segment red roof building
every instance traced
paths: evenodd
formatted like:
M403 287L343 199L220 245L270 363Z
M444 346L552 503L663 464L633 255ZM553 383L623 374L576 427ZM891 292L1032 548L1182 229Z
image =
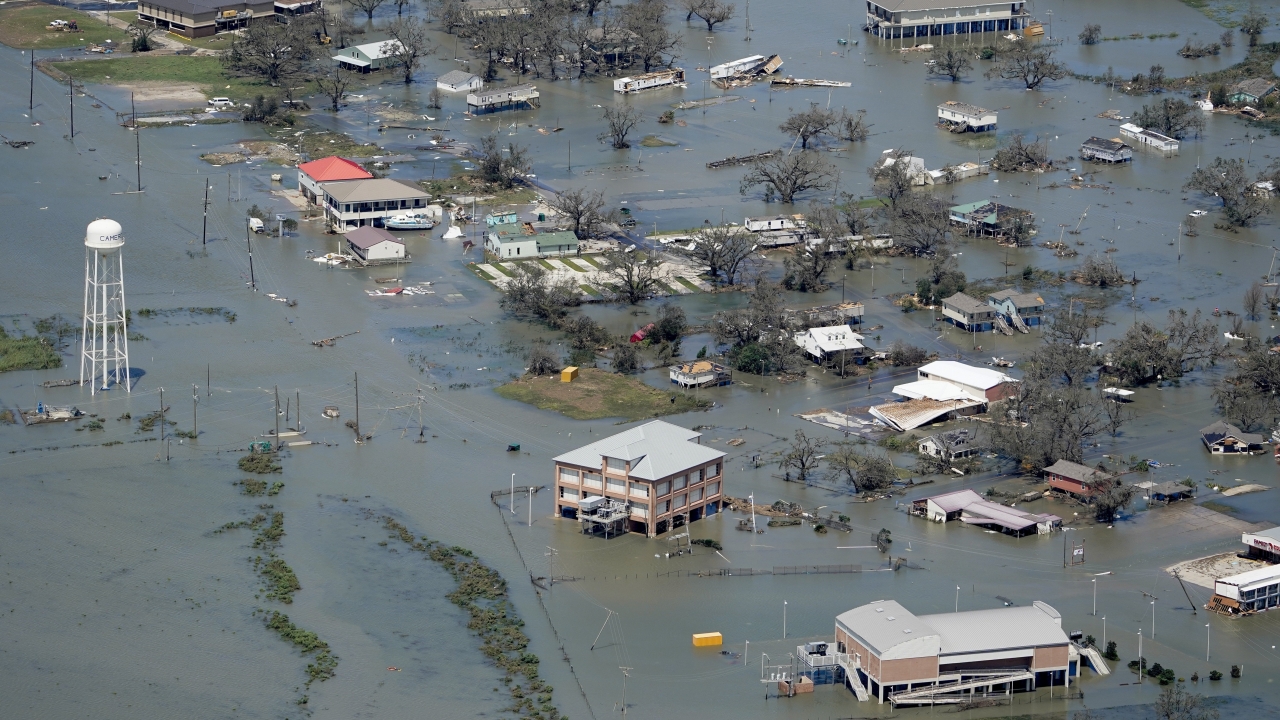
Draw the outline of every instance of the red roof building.
M322 195L318 185L324 182L369 179L375 177L356 163L350 160L335 156L331 156L298 165L299 190L314 204Z

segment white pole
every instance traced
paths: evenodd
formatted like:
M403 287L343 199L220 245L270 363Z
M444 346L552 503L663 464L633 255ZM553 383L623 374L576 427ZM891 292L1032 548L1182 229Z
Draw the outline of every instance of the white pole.
M1096 591L1097 587L1096 582L1096 578L1092 580L1093 586L1093 615L1097 616L1096 615Z
M529 486L528 493L528 526L531 527L532 525L532 486Z
M1210 634L1211 632L1209 623L1206 623L1206 661L1210 661Z
M1143 680L1144 670L1142 658L1142 632L1139 628L1138 635L1138 653L1139 657L1138 659L1139 665L1138 669L1140 684Z
M958 599L960 588L959 586L956 587L956 591L955 612L959 613L958 612Z
M514 489L515 473L512 473L511 478L511 489L509 501L509 510L514 516Z
M1103 642L1104 650L1106 647L1106 617L1104 616L1102 617L1103 629Z
M787 601L784 601L783 624L783 636L784 640L786 637Z
M1154 638L1156 636L1155 619L1156 621L1155 610L1155 601L1152 599L1151 603L1153 619L1153 624L1152 637Z
M744 649L744 665L749 665L749 640L746 639Z

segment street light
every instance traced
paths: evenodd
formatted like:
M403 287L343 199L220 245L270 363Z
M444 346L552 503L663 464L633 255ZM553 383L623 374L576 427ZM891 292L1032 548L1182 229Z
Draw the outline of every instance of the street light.
M786 639L786 631L787 609L787 601L784 601L783 624L783 638Z
M1092 614L1096 616L1096 593L1097 587L1096 582L1097 582L1096 578L1092 579L1093 587L1093 612Z
M1105 650L1107 645L1106 640L1106 617L1104 616L1102 617L1103 629L1103 645Z
M1152 633L1152 637L1155 638L1156 634L1155 619L1156 621L1155 612L1155 602L1153 599L1150 603L1152 608L1153 626Z
M1211 632L1209 623L1206 623L1206 661L1208 662L1210 659L1210 634Z
M960 588L958 585L956 588L956 593L955 612L959 613L958 612L958 599Z

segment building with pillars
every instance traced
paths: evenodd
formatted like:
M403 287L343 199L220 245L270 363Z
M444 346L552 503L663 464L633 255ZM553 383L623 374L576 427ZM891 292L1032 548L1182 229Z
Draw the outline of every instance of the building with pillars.
M591 523L603 507L610 508L608 518L620 522L624 530L643 531L649 538L719 512L722 506L725 453L702 445L700 433L658 419L553 458L557 516Z
M1031 24L1031 18L1025 8L1025 2L1018 0L995 2L991 0L867 0L865 30L883 39L924 38L987 33L1005 33L1023 30Z

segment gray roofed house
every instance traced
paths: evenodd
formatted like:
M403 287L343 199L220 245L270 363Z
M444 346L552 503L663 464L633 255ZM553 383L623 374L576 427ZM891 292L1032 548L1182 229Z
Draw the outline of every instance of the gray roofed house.
M946 101L937 106L938 123L955 132L963 132L968 131L981 132L995 129L997 125L998 113L975 105L958 101Z
M429 194L417 187L397 180L382 178L330 182L320 184L324 191L339 202L368 202L382 200L394 200L418 198L428 198Z
M984 331L990 330L993 326L996 309L989 304L980 301L962 292L958 292L942 300L943 315L951 322L968 330Z
M915 44L930 43L932 38L993 32L1006 33L1025 30L1032 27L1032 19L1025 7L1025 0L923 0L869 0L866 4L864 30L881 39L916 39ZM1032 28L1031 34L1036 34L1037 28Z
M631 527L642 529L651 537L668 530L677 517L692 521L719 512L722 500L723 460L725 453L700 443L701 433L659 420L654 420L555 457L556 506L558 515L582 519L578 514L580 500L599 497L625 502L630 509L628 517Z
M1276 82L1263 78L1250 78L1237 83L1228 90L1228 101L1235 103L1244 103L1255 104L1276 90Z
M326 218L337 231L344 232L348 229L365 225L381 225L385 220L406 210L426 208L430 195L417 187L397 180L382 178L325 182L318 185L320 201L324 208Z
M1242 432L1238 427L1222 421L1218 421L1200 430L1202 440L1208 450L1213 454L1256 453L1263 452L1264 437L1260 434Z
M1081 146L1081 157L1085 159L1112 163L1132 161L1132 148L1118 139L1105 139L1094 136L1087 139Z
M439 89L451 92L472 91L483 89L483 82L479 75L461 70L454 70L437 77L436 84Z
M1149 501L1165 502L1166 503L1194 497L1197 488L1176 481L1168 481L1161 483L1155 484L1147 488L1147 497Z
M349 249L362 263L367 264L403 260L407 258L404 242L384 229L370 226L362 226L354 229L344 234Z

